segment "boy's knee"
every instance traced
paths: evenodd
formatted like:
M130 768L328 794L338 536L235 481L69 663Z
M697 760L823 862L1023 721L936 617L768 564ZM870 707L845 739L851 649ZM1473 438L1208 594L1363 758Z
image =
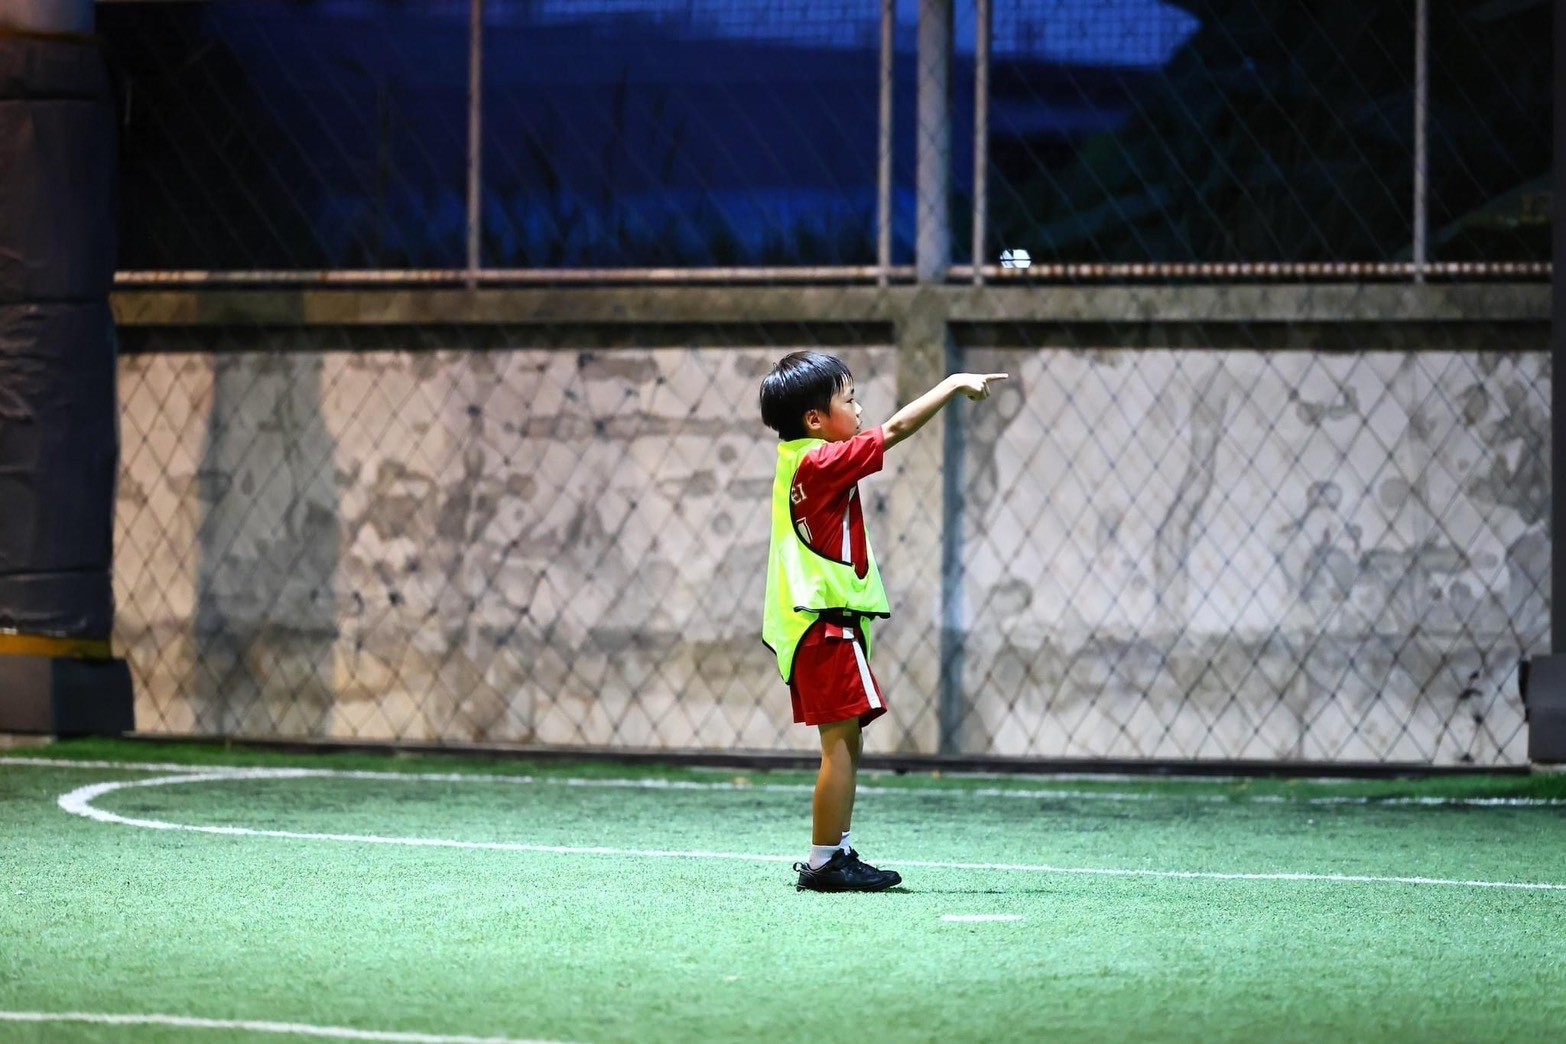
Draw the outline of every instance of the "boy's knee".
M862 744L860 727L857 719L850 719L846 721L819 726L822 750L825 755L839 750L857 761Z

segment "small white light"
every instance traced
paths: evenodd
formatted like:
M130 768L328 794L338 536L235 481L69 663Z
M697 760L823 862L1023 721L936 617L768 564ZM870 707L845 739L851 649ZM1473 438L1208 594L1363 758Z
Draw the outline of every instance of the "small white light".
M1003 251L1000 255L1000 263L1003 268L1009 268L1025 269L1031 267L1031 258L1028 251L1020 249Z

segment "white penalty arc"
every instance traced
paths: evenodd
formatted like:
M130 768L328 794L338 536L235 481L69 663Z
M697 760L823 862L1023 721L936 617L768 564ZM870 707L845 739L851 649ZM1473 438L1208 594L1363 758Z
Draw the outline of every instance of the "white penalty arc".
M341 774L327 771L258 769L186 774L138 780L104 782L84 786L61 795L56 801L63 811L99 822L155 830L304 841L386 845L483 851L636 858L698 859L790 864L793 857L767 854L584 846L567 846L376 835L273 830L234 826L207 826L125 816L98 808L92 803L106 794L128 789L201 783L333 777ZM979 871L1002 871L1058 875L1182 880L1265 881L1341 884L1380 884L1451 887L1544 892L1566 891L1566 883L1469 880L1414 876L1392 876L1273 872L1186 871L1169 869L1069 867L1044 864L897 860L898 866ZM391 774L391 778L418 781L422 777Z
M157 1014L124 1014L73 1012L0 1011L0 1023L60 1024L67 1023L107 1026L149 1026L274 1034L338 1040L385 1042L389 1044L555 1044L555 1042L505 1037L486 1037L408 1032L364 1030L355 1028L269 1021L215 1019Z
M321 778L553 786L589 789L623 789L685 792L812 793L814 784L615 778L589 778L501 774L406 772L294 768L248 768L170 763L152 763L0 756L0 766L132 771L284 778L302 775ZM1566 798L1390 796L1320 796L1185 794L1169 791L1153 793L1106 790L1023 787L990 787L882 786L862 784L856 788L859 794L929 798L1136 802L1178 801L1231 806L1252 804L1322 806L1546 808L1566 807ZM1189 781L1212 783L1213 778ZM1183 781L1161 780L1165 784Z

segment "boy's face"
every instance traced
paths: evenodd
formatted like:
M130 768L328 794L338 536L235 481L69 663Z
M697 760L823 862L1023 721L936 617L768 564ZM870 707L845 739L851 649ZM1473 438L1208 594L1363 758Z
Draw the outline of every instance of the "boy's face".
M853 437L859 432L862 408L855 398L855 388L850 380L834 394L828 411L808 410L804 418L808 436L832 442L844 441Z

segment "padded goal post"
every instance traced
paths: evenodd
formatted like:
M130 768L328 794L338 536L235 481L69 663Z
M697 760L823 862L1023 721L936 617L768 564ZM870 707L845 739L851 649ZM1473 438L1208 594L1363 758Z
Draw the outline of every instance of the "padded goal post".
M104 55L95 39L71 29L80 4L22 5L35 20L0 27L0 274L0 733L113 734L133 728L131 683L124 661L113 659L110 643L114 614L112 583L113 515L119 461L116 334L109 301L115 265L116 106Z

